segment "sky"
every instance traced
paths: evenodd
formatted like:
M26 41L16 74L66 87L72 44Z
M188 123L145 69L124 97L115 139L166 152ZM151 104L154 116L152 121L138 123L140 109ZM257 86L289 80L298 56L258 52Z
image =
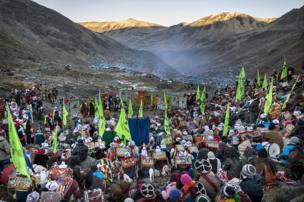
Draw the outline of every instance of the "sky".
M206 16L222 12L239 12L248 14L257 17L265 18L270 17L279 17L294 8L298 8L304 5L304 0L33 0L36 2L49 8L53 9L74 21L74 22L95 21L109 21L124 20L128 18L133 18L156 23L168 26L184 22L191 22Z

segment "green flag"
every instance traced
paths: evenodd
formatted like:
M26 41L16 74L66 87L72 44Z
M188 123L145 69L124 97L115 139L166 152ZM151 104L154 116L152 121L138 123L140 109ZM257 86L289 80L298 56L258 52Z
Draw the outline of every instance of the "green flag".
M127 118L126 117L126 113L123 105L122 103L120 111L120 115L116 126L115 129L115 131L120 139L124 141L125 145L127 140L130 141L132 139L131 136L129 127Z
M200 89L198 84L197 89L196 98L196 102L199 102L200 98Z
M245 70L243 65L240 72L240 77L243 79L245 79Z
M95 117L99 117L99 101L95 95L94 107L95 111L94 115Z
M241 80L239 77L236 91L236 100L237 102L241 100L241 95L242 97L241 92Z
M165 113L164 122L164 130L167 135L171 134L170 133L169 122L168 118L167 113Z
M150 102L150 106L152 107L154 103L153 100L154 102L154 98L153 93L151 93Z
M143 102L141 99L140 104L139 110L138 117L142 118L143 116Z
M20 174L29 178L30 178L30 176L28 172L26 163L21 143L16 130L12 117L11 113L8 107L7 106L7 110L8 118L7 116L8 126L9 137L10 147L10 151L11 159L16 169Z
M287 77L287 71L286 62L285 60L282 66L282 69L280 79L282 80Z
M169 122L167 114L167 111L168 109L166 96L164 93L164 130L167 135L171 134L170 133Z
M42 124L46 125L47 121L47 117L49 116L45 115L44 118L44 123Z
M63 118L63 126L66 126L67 124L67 120L68 112L65 106L64 101L63 103L63 107L62 111L63 115L62 114Z
M99 136L101 136L102 137L105 131L106 121L104 115L103 106L103 102L101 98L99 96L98 109L98 113L99 111L98 116L99 114L98 118L99 116L98 125L98 130Z
M272 104L272 100L273 86L273 79L272 77L271 82L269 87L269 91L266 97L266 100L264 106L264 113L267 114L268 114L269 111Z
M52 113L52 118L54 123L55 112L55 108Z
M267 76L265 72L264 77L262 88L265 90L267 90L268 85Z
M230 115L230 103L228 103L226 107L225 121L224 122L223 136L227 136L228 132L229 121Z
M130 98L128 106L128 118L132 118L133 117L133 113L132 102Z
M257 70L257 87L260 88L261 84L261 82L259 70Z
M124 102L122 98L122 92L120 91L119 93L120 105L121 108L124 107Z
M291 96L292 92L293 92L296 85L298 81L299 77L300 76L298 76L290 91L285 100L283 104L282 109L285 109L288 102Z
M206 87L205 85L201 96L200 110L203 115L205 111L206 94Z
M245 93L244 90L245 92L244 83L245 78L245 74L244 65L241 70L239 75L237 87L236 92L236 101L241 101L241 100Z
M98 130L99 136L103 137L103 135L105 131L106 122L104 117L100 117L98 121Z
M55 130L53 134L54 136L53 135L53 140L51 148L53 153L57 153L58 139L58 125L56 125Z
M165 93L164 94L164 110L167 112L168 107L167 102L167 97Z
M104 118L103 102L103 101L101 97L99 97L98 102L98 114L100 118Z

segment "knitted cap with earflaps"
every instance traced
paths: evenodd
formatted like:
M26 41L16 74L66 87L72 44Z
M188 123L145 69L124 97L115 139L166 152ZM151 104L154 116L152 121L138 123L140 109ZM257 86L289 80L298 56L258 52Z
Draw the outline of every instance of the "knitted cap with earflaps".
M223 193L225 196L225 197L229 198L233 198L236 193L236 188L233 186L227 183L223 188Z
M250 177L254 177L252 176L256 175L256 168L251 164L245 164L242 169L241 174L241 175L244 179Z

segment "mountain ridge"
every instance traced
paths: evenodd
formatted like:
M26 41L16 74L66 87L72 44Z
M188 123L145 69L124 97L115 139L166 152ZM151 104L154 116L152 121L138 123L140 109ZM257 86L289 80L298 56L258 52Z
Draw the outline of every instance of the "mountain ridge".
M237 17L242 18L249 18L252 20L259 21L257 22L264 23L269 23L275 19L276 18L260 18L254 17L250 15L244 13L236 12L220 12L222 13L214 14L210 15L199 19L187 24L188 26L195 27L199 27L204 26L218 22L224 22L232 19Z
M117 30L122 29L141 28L157 28L164 27L164 26L154 23L144 21L135 19L133 18L127 18L129 19L118 21L107 21L101 22L91 21L78 23L81 25L93 31L102 33L103 32Z
M0 31L0 43L2 50L0 56L2 66L18 64L36 64L43 65L47 63L62 64L70 64L89 67L91 65L106 67L118 67L151 73L161 76L171 75L177 72L154 54L144 50L135 50L128 47L103 34L95 33L74 22L57 12L40 5L32 1L26 0L2 0L0 8L0 25L2 29Z
M277 18L261 18L253 17L249 15L244 13L234 12L222 12L220 13L206 16L192 22L188 23L181 22L181 23L167 27L162 25L145 21L129 18L127 20L115 21L107 21L95 22L97 21L80 22L79 24L93 31L102 33L107 32L126 29L139 28L168 28L176 26L186 26L199 28L200 27L210 25L216 23L223 23L230 20L234 18L245 19L250 19L252 22L255 21L260 24L257 26L262 26L271 22Z
M229 13L226 21L217 21L217 17L222 14L207 16L205 19L214 18L213 23L209 24L204 22L204 18L193 22L200 23L200 26L194 27L184 23L160 29L127 29L103 32L108 36L134 49L147 50L154 53L182 74L198 75L206 80L212 77L208 75L215 75L219 77L223 74L223 79L232 78L239 67L243 64L247 66L247 70L253 74L253 67L256 65L260 67L262 72L272 71L271 67L280 68L283 56L285 56L289 64L294 65L298 68L302 66L304 62L304 44L304 6L300 8L291 10L279 18L275 19L263 19L263 20L246 15L237 13ZM224 18L225 14L220 17ZM214 76L214 80L218 79Z

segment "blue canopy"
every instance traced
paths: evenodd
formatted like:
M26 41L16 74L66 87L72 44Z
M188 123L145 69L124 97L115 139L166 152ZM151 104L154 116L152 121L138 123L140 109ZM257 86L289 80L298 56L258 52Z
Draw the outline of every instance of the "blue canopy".
M145 118L132 118L128 120L130 131L132 138L132 139L135 143L138 146L142 144L143 143L148 144L149 140L149 136L150 120L148 117L143 117Z

